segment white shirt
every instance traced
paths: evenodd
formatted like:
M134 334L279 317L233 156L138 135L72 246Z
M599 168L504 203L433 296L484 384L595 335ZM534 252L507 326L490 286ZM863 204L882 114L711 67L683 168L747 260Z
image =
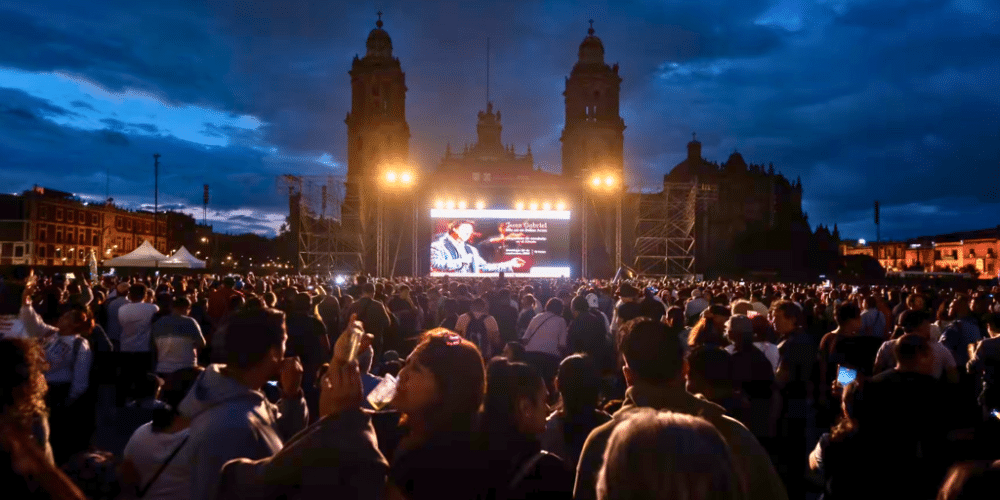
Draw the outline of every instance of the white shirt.
M184 429L173 434L153 432L150 422L141 426L134 432L124 450L123 454L124 458L131 461L139 475L140 481L139 488L145 487L167 459L189 434L189 429ZM188 497L190 493L188 483L190 472L187 465L188 461L183 458L184 451L182 450L170 462L147 492L144 498L154 500L175 500ZM189 446L189 442L183 445Z
M549 312L543 312L532 319L522 339L529 339L524 349L529 352L543 352L561 358L567 346L567 326L564 318Z
M945 346L938 342L929 342L933 359L933 371L932 376L940 379L944 373L945 369L956 368L957 364L950 350ZM897 362L894 352L894 347L899 339L893 339L884 342L877 352L874 373L877 374L889 369L896 367Z
M123 305L118 312L118 317L121 324L121 352L150 352L151 345L152 316L160 309L154 304L137 302Z

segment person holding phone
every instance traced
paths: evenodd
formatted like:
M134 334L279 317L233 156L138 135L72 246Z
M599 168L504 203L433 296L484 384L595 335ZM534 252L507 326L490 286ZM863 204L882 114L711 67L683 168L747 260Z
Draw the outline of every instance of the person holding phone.
M287 495L302 499L360 499L383 498L389 464L379 451L371 421L371 414L360 409L363 399L362 384L357 361L358 352L369 349L372 336L364 333L363 325L352 315L347 327L336 341L328 370L317 380L320 387L319 420L284 444L283 448L272 456L258 460L238 459L226 463L222 470L217 499L270 499Z

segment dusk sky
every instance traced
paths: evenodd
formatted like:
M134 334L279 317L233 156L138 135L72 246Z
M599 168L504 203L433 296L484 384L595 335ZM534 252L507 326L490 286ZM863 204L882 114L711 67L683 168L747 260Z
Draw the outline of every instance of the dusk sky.
M411 160L422 169L434 169L450 141L455 149L474 141L476 112L485 107L485 49L488 36L492 45L491 98L503 115L504 139L522 153L530 143L539 168L559 172L564 86L591 18L606 50L606 62L620 64L627 178L633 189L653 187L683 158L692 132L697 132L707 160L723 162L736 149L751 163L772 164L789 179L801 176L810 224L838 224L844 237L875 239L871 204L881 200L883 240L997 226L1000 221L1000 11L997 0L687 0L579 2L573 1L267 1L75 2L6 0L0 12L0 191L19 192L36 184L102 200L109 172L111 197L131 207L153 203L153 153L161 153L160 203L201 215L202 184L212 185L210 222L221 231L274 234L288 210L275 178L282 174L346 173L346 127L343 121L350 107L349 71L353 56L362 54L379 9L406 76Z

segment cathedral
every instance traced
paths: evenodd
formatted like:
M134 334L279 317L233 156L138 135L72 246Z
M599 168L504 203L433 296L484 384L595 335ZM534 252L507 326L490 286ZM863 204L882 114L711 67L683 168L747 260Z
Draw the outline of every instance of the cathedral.
M599 203L588 197L587 179L595 172L624 178L624 122L619 111L621 78L618 65L605 62L605 47L591 24L578 48L577 59L565 81L561 174L548 173L535 167L530 145L519 151L517 146L503 142L501 111L490 101L476 115L476 142L453 149L449 143L435 169L420 171L421 179L413 193L386 193L380 183L386 166L408 165L410 132L405 111L407 86L401 61L393 55L392 41L380 16L368 36L364 57L355 56L349 73L351 82L351 108L346 118L348 141L346 192L341 213L343 234L357 235L356 247L368 273L375 273L376 224L381 221L391 256L388 274L409 274L411 269L424 273L429 257L412 248L426 248L431 226L419 215L454 193L466 193L478 208L512 208L522 199L544 199L568 205L577 215L586 206L588 229L585 243L577 227L569 244L577 261L570 265L578 270L581 246L589 248L590 275L607 277L621 264L631 264L635 217L640 195L622 190L622 263L613 263L615 218L606 198ZM693 141L688 146L688 157L665 176L663 182L700 182L720 185L719 205L699 210L697 257L699 272L710 274L727 266L716 255L725 252L739 233L755 227L780 223L785 214L801 214L801 183L792 184L769 168L747 164L737 152L721 167L702 159L700 142ZM419 214L414 220L400 216L378 217L379 209L395 215L411 209ZM413 234L412 242L403 234Z

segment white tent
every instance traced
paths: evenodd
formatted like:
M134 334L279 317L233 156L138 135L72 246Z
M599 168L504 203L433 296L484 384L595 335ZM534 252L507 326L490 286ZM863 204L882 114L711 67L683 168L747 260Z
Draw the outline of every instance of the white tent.
M148 240L143 242L140 246L128 254L103 261L103 267L157 267L158 263L168 258L155 249Z
M179 268L206 268L206 262L197 258L190 253L186 248L183 246L168 258L160 262L160 267Z

